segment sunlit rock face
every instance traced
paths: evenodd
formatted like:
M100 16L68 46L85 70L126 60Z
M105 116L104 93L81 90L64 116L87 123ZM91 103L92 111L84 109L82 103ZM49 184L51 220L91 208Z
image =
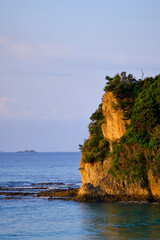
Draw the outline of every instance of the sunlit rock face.
M113 93L111 92L106 92L103 97L102 102L102 108L103 114L105 117L105 121L102 125L102 130L104 137L111 141L114 141L121 138L120 137L126 132L126 123L129 123L129 121L125 121L121 118L123 118L123 111L121 110L115 110L113 106L113 104L116 104L117 102L117 101L113 95Z

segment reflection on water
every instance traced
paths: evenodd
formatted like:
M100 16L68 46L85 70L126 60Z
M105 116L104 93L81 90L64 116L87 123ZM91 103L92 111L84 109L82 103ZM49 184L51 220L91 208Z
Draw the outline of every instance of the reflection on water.
M87 239L117 239L121 240L128 239L134 239L145 240L149 239L151 240L156 239L160 239L160 204L136 204L126 203L108 204L104 204L82 204L83 226L85 226L85 230L88 234Z

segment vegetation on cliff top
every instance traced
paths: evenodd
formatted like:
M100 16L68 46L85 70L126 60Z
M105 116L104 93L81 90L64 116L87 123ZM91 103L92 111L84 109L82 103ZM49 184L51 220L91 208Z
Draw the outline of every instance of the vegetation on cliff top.
M136 81L132 74L127 75L123 72L120 74L116 74L114 78L106 77L107 82L104 90L107 92L112 92L117 100L117 104L112 106L116 109L114 110L123 109L123 119L130 119L130 124L126 128L126 133L121 137L119 141L113 143L113 152L111 153L113 157L109 173L113 176L115 176L120 179L126 180L129 182L136 182L141 180L142 182L146 183L147 179L147 173L150 168L155 176L160 177L160 74L154 78L151 77ZM89 126L90 138L83 143L85 144L81 146L83 161L92 163L100 160L104 161L109 153L109 145L107 139L104 139L101 128L101 125L104 120L102 112L102 106L100 105L98 110L90 117L92 121Z

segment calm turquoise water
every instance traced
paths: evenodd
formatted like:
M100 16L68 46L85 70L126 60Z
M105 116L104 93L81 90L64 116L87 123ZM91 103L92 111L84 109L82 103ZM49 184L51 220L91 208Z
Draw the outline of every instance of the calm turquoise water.
M22 197L21 199L16 199L4 200L5 196L1 196L0 205L0 239L35 239L46 239L44 240L57 239L69 240L76 239L88 240L97 239L138 239L142 240L151 239L160 239L160 204L154 204L123 203L109 204L91 204L68 201L57 200L51 201L33 196ZM37 191L40 189L63 188L76 187L80 185L81 181L78 166L79 168L80 153L38 153L34 154L26 153L0 153L0 192L4 191L13 192L19 190L28 192Z

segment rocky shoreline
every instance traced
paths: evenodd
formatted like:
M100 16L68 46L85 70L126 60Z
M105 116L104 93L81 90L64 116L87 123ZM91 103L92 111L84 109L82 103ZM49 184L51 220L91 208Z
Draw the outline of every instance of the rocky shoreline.
M0 192L0 196L4 196L5 197L0 199L3 200L15 200L30 198L43 198L49 200L58 200L71 201L75 201L89 203L107 203L126 202L153 203L153 202L160 203L160 201L156 200L152 198L146 198L145 196L140 198L136 198L138 197L133 195L132 196L122 195L102 194L97 193L97 194L90 193L81 195L79 193L79 188L70 188L68 189L59 189L47 190L39 191L38 193L32 192L34 193L28 192L19 191L15 192L6 192L2 191Z
M30 183L28 182L23 183L20 182L14 183L11 182L5 185L1 186L0 187L0 200L24 199L42 198L52 200L60 199L65 200L70 200L74 198L78 193L79 189L76 185L71 183L53 182Z
M73 200L76 196L78 192L78 189L70 188L68 189L58 189L43 191L37 192L39 193L33 192L25 192L21 191L11 192L2 191L0 192L0 196L4 196L5 197L0 200L7 200L18 199L22 199L27 197L38 198L47 198L49 200L60 200L58 199L65 200ZM23 190L22 188L21 190Z

